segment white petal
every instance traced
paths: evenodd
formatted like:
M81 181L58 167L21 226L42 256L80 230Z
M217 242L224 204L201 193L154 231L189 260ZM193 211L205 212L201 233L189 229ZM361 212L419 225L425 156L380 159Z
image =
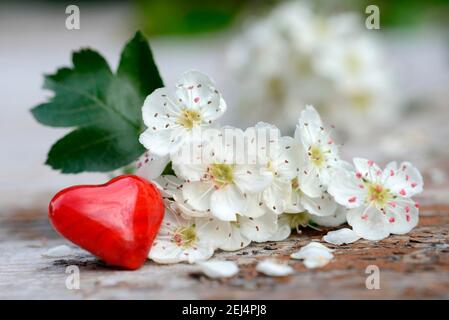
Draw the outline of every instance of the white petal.
M300 188L304 193L310 197L319 197L323 194L325 185L324 187L323 183L320 177L320 172L313 164L308 164L304 170L300 171L298 179Z
M383 172L377 164L376 164L371 160L366 159L362 158L354 158L353 161L355 166L356 172L361 174L363 178L365 178L373 182L380 180L383 173Z
M226 186L214 191L211 196L211 211L212 215L223 221L236 221L236 215L245 211L246 200L240 191L233 185L228 185Z
M156 128L164 128L167 123L171 124L175 121L177 113L179 113L180 107L176 102L176 98L173 96L171 96L167 88L159 88L154 91L145 99L144 104L142 108L142 114L144 123L149 129L156 125Z
M365 200L367 195L367 191L363 183L362 178L357 178L356 174L347 170L340 168L341 169L335 170L331 181L328 187L328 191L334 198L336 202L348 208L354 208L358 207L363 204Z
M302 165L301 156L301 151L300 146L297 141L290 137L281 137L277 151L274 159L273 160L273 165L275 168L277 173L276 177L285 181L290 181L296 177L299 169Z
M247 194L246 199L245 208L243 212L240 214L246 217L257 218L262 216L268 212L269 212L268 208L265 206L262 200L262 195L260 194L250 195L252 194Z
M153 155L147 153L139 158L137 162L137 168L136 175L143 177L148 180L153 180L159 177L163 172L167 165L171 161L168 155L161 157Z
M369 240L381 240L387 237L390 233L389 228L390 228L387 216L380 211L376 208L372 206L366 207L367 206L362 206L358 208L350 209L347 213L347 220L349 225L351 225L354 231L363 238Z
M169 129L157 130L156 131L152 128L148 128L141 134L139 138L139 142L148 150L152 153L158 156L162 157L176 151L180 146L184 139L183 135L178 135L178 131Z
M234 170L234 180L239 189L247 193L259 193L265 190L271 184L273 180L273 176L271 172L260 167L255 165L245 165L241 166L237 166Z
M337 204L332 197L327 193L323 193L322 197L313 198L303 195L301 198L301 203L304 208L310 213L317 216L329 216L334 214L337 208Z
M177 159L172 162L172 166L176 176L185 180L194 181L200 181L203 177L205 173L207 168L207 164L197 164L183 163L179 162L179 159Z
M412 196L422 192L423 188L423 179L419 171L412 164L408 162L404 162L398 167L400 168L396 168L395 163L390 163L386 168L384 174L385 182L385 186L391 190L394 194L404 197L412 197Z
M291 198L291 194L292 190L291 183L290 181L286 182L282 181L278 179L275 179L270 187L266 189L263 193L263 198L265 203L267 207L275 213L280 214L284 212Z
M153 181L161 192L163 197L170 198L174 197L175 194L178 194L182 192L182 186L184 182L184 181L180 179L175 176L169 175L164 175L157 178Z
M322 267L328 264L332 259L329 259L325 256L316 256L316 257L304 259L304 261L303 262L306 267L310 269Z
M346 214L347 210L346 208L342 206L338 206L336 211L332 215L328 216L321 216L311 215L311 220L317 224L317 225L327 227L336 227L346 222Z
M360 236L358 235L352 230L348 228L344 228L337 230L328 232L323 238L323 240L329 243L337 245L346 244L352 243L360 239Z
M277 230L277 222L278 216L270 212L267 212L262 216L258 218L253 218L241 217L239 218L241 233L247 238L253 241L259 242L263 242L268 241L271 237Z
M200 111L203 121L207 123L214 121L222 115L226 110L226 104L221 95L215 88L215 84L204 74L197 71L188 71L177 81L177 90L176 92L177 96L187 108L198 109Z
M182 256L183 254L183 259L189 263L196 263L200 261L204 261L209 259L213 256L214 252L214 249L209 243L198 241L198 243L193 247L183 251Z
M389 203L386 210L386 214L389 224L389 229L390 233L397 234L405 234L409 232L418 224L419 216L419 210L416 204L411 200L406 198L398 197L393 201Z
M199 266L202 272L210 278L225 278L232 277L238 273L239 269L236 263L229 261L224 261L212 260L210 261L202 262L198 263Z
M291 258L296 259L302 259L304 263L307 268L314 268L321 267L327 264L331 260L332 260L334 256L331 252L334 251L321 244L317 242L312 242L307 245L303 247L298 251L292 254L291 253Z
M329 248L318 242L313 241L311 242L305 246L301 247L300 250L290 255L292 259L305 259L309 257L312 257L316 255L323 255L331 258L334 255L330 254L335 250Z
M305 210L301 203L301 200L303 196L302 192L298 191L292 190L290 199L286 207L285 212L288 213L297 213L304 212Z
M306 147L307 147L316 143L321 133L321 129L320 129L323 125L320 117L316 111L312 106L306 106L306 108L302 111L299 119L297 128L295 134L295 138L300 142Z
M225 251L234 251L239 250L247 246L251 243L251 240L244 236L241 231L238 223L231 223L227 222L231 225L231 230L227 236L227 237L223 243L221 244L219 248Z
M229 241L229 237L233 234L232 224L230 222L218 220L218 219L210 217L206 217L204 218L199 218L195 220L197 228L197 234L202 242L208 243L216 249L221 247ZM237 248L240 249L240 243Z
M66 245L61 245L49 249L44 253L42 253L43 258L44 257L51 258L55 258L68 256L73 255L75 254L75 250L72 248Z
M282 214L281 216L278 216L278 220L277 223L278 227L275 233L271 235L268 241L282 241L286 239L290 236L291 232L291 228L289 222L289 220L284 218Z
M272 276L276 277L283 276L287 276L293 274L294 272L293 268L285 264L281 264L271 260L264 260L257 263L256 269L257 271L262 273L268 276Z
M186 261L184 256L182 254L182 249L173 243L174 242L161 240L156 239L149 253L149 259L161 264L165 264L178 263L184 261Z
M196 210L203 211L208 211L211 207L211 197L215 189L213 183L206 181L203 182L199 181L194 181L192 182L187 182L183 184L182 191L182 195L185 203L186 203Z

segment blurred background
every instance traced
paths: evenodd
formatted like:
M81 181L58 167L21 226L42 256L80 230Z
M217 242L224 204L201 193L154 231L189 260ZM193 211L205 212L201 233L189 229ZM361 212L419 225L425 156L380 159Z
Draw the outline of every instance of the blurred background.
M11 208L44 208L54 192L71 184L104 182L109 176L101 174L61 175L43 164L50 146L69 130L44 127L33 119L29 110L46 99L50 93L42 90L43 74L54 72L58 67L70 65L71 52L82 47L93 47L106 57L112 68L116 68L121 48L138 28L148 37L165 84L171 86L185 70L198 69L213 78L228 104L228 112L220 122L244 128L262 120L277 124L285 134L292 134L299 114L305 104L313 104L320 110L326 123L335 125L336 141L342 144L343 157L363 156L384 163L392 159L413 161L423 172L433 198L448 203L448 195L438 191L440 186L448 186L449 147L449 0L343 1L261 1L251 0L205 1L194 0L110 1L0 1L0 148L0 215ZM76 4L80 10L80 30L66 30L66 6ZM365 22L369 15L365 11L368 5L377 5L380 15L380 29L367 29Z

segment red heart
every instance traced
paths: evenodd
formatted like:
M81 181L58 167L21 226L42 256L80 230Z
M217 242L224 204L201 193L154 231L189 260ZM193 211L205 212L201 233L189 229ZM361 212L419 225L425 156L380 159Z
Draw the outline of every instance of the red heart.
M158 231L164 215L164 207L162 197L155 186L142 178L132 175L126 175L117 177L102 185L86 185L74 186L64 189L55 195L49 204L49 217L55 229L62 235L74 243L102 259L109 264L130 269L137 269L145 262L152 243Z

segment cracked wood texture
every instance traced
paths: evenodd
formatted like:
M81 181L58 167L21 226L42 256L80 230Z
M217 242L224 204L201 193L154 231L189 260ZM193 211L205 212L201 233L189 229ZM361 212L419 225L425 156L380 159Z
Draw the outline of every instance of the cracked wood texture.
M449 135L447 99L443 99L441 108L434 112L423 111L402 120L401 124L382 132L383 138L378 138L374 144L365 139L359 142L352 141L345 144L342 157L346 160L358 155L378 160L383 165L392 160L409 160L422 171L424 179L424 192L415 199L421 204L419 225L408 234L391 236L384 240L376 242L361 240L349 245L338 246L328 245L336 250L334 259L325 267L312 270L306 269L301 261L289 259L289 255L312 240L320 241L327 230L306 229L299 235L295 234L285 241L274 243L254 244L237 252L217 252L214 258L235 260L240 266L240 273L231 279L221 280L211 280L200 274L195 266L186 264L158 265L149 261L140 269L135 271L122 271L107 266L82 250L76 250L74 255L63 259L49 259L42 256L49 248L68 243L53 231L47 219L46 205L53 194L47 194L30 209L7 208L0 205L0 298L53 299L392 299L449 299L449 175ZM264 276L254 271L257 261L266 258L275 258L286 261L297 271L289 277L275 278ZM365 271L368 265L377 265L380 270L380 290L368 290L365 285L367 275ZM70 265L77 265L80 269L80 290L68 290L65 284L67 276L66 267ZM24 202L26 197L18 192L16 203Z
M46 218L45 209L23 210L1 213L0 220L0 298L49 299L265 299L423 299L433 298L449 299L449 250L448 246L449 224L449 203L436 201L448 190L441 187L433 189L429 186L422 197L417 199L421 202L421 215L419 226L407 235L393 236L378 242L360 240L352 244L339 246L327 245L335 249L335 259L322 268L312 270L306 269L301 261L289 259L289 255L312 240L319 241L328 230L305 229L300 235L295 234L285 241L275 243L253 244L237 253L217 252L216 258L236 261L240 268L239 274L231 279L212 280L199 273L197 267L188 264L158 265L149 261L138 271L123 271L107 266L86 252L75 248L74 254L66 258L46 258L41 255L54 246L68 243L53 231ZM255 266L258 260L274 257L287 262L296 270L295 275L279 278L268 277L255 272ZM365 285L367 275L365 271L368 265L377 265L380 270L380 290L368 290ZM77 265L80 269L80 290L70 290L66 288L66 268L70 265Z

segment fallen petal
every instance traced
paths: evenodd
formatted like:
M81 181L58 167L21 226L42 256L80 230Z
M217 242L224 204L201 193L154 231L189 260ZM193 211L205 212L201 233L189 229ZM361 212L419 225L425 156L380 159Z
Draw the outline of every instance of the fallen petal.
M210 278L225 278L234 276L238 273L239 269L236 263L229 261L224 261L213 260L207 261L197 263L203 273Z
M361 237L356 234L352 229L347 228L343 228L338 230L328 232L323 238L323 240L329 243L337 245L347 244L352 243L360 239Z
M320 243L316 242L310 242L310 243L305 246L304 246L298 251L289 255L294 259L303 259L307 258L308 255L315 255L315 251L324 254L328 253L333 257L332 253L331 255L330 253L334 251L334 250L327 247Z
M284 264L281 264L271 260L263 260L258 263L256 267L257 271L269 276L273 276L275 277L282 276L286 276L294 273L294 272L293 268L288 265Z
M49 249L44 253L42 253L42 256L49 258L53 258L62 257L73 255L75 254L75 251L70 247L66 245L61 245Z
M315 268L322 267L329 263L330 262L332 258L331 259L327 259L327 258L323 256L324 257L308 258L303 261L303 262L306 267L310 269Z
M334 258L333 253L331 252L335 250L330 249L323 245L317 242L312 242L307 245L303 247L298 251L291 254L291 258L304 260L303 263L308 268L314 268L321 267L325 265Z

